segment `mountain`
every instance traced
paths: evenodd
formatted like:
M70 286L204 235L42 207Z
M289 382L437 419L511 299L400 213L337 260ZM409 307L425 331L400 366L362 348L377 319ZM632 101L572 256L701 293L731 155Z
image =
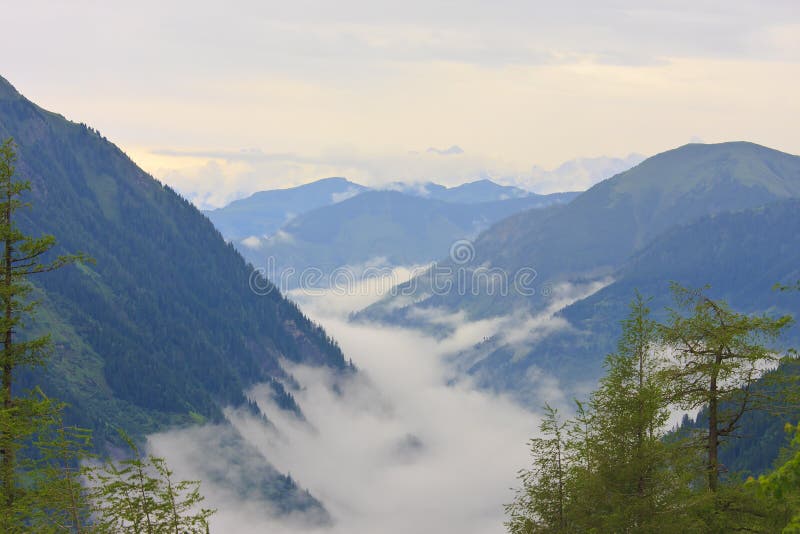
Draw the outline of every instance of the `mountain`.
M477 181L466 183L458 186L448 187L431 182L419 184L410 184L398 183L390 184L389 189L412 195L455 203L481 203L533 196L547 198L552 201L560 200L566 203L579 193L561 193L550 195L538 195L517 187L501 185L487 179L482 179Z
M204 212L227 240L239 241L254 236L259 237L273 234L283 225L296 216L319 207L335 203L363 192L368 188L342 178L335 177L320 180L293 188L273 190L258 192L246 198L234 201L224 207Z
M709 216L667 231L631 257L615 275L613 282L595 293L568 306L555 315L570 327L560 329L534 343L521 346L493 339L460 356L465 371L475 376L481 385L487 388L517 392L521 399L531 393L525 372L534 367L555 375L568 387L593 380L600 375L603 356L614 351L616 340L621 332L620 321L628 314L628 305L637 291L652 299L649 304L655 318L665 318L664 309L672 304L669 289L671 280L691 288L710 285L710 296L725 300L735 309L745 313L796 314L800 307L800 294L793 292L780 293L772 289L776 283L788 284L800 279L800 199L789 199L758 208ZM782 348L800 343L800 331L796 326L782 342Z
M292 268L299 273L308 268L319 269L326 274L340 267L373 264L394 266L423 264L434 260L457 240L471 237L494 222L517 212L550 204L550 198L533 195L500 201L462 204L409 195L394 191L369 191L341 202L314 210L295 218L269 238L259 240L257 244L241 243L242 252L255 266L264 266L268 258L274 258L279 272Z
M432 293L430 272L402 287L417 287L411 293L416 307L440 308L465 311L473 318L506 314L510 308L542 309L548 304L541 290L569 281L599 279L620 269L632 255L668 229L695 221L704 216L756 207L783 199L800 196L800 158L751 143L735 142L711 145L691 144L652 157L631 169L596 185L564 206L521 213L500 222L482 233L474 243L474 259L468 264L455 265L449 260L442 260L442 266L471 270L486 266L506 273L511 278L522 269L533 269L536 273L536 295L528 296L512 291L508 295L468 292ZM376 304L361 315L366 317L396 321L414 314L407 308L398 310L397 300L387 299Z
M297 216L319 208L346 200L371 189L341 177L331 177L292 188L261 191L233 202L223 207L203 212L227 240L238 242L250 237L268 237ZM555 202L567 202L578 193L561 193L550 195L537 195L513 186L503 186L485 179L449 188L432 182L423 184L406 184L398 182L390 185L389 189L411 195L457 203L482 203L531 196L535 196Z
M0 78L0 137L13 136L18 146L17 177L31 181L32 189L26 196L33 209L20 211L19 226L29 234L55 234L59 245L55 253L84 252L97 260L36 277L34 295L42 304L32 325L52 334L56 350L47 367L27 374L19 386L41 385L45 393L69 403L68 420L93 430L96 444L101 448L114 442L119 427L137 437L167 428L204 422L224 423L223 407L252 407L243 393L257 383L271 384L276 402L288 410L298 410L291 393L282 386L294 382L280 364L283 359L328 367L344 374L351 371L337 345L277 291L255 293L250 286L252 270L197 208L141 170L123 152L91 128L42 109L19 94L6 80ZM279 476L264 458L264 491L279 499L319 506L290 480Z

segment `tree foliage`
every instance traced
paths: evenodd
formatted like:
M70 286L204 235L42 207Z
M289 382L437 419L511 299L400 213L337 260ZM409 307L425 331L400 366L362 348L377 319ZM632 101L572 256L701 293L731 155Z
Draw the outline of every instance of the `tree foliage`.
M691 410L707 407L708 425L700 437L707 451L706 471L708 488L712 491L718 490L721 467L718 459L719 447L726 440L736 435L742 416L749 411L779 405L779 390L756 386L757 381L765 377L774 380L791 376L777 373L764 374L764 370L779 364L784 357L772 348L781 333L791 322L791 317L785 316L775 319L765 315L749 316L735 312L726 303L710 299L700 290L692 290L673 284L672 288L678 308L669 310L669 320L659 328L662 339L675 353L676 361L666 369L665 373L671 385L671 398L680 408Z
M531 440L532 466L518 473L522 486L506 509L510 533L559 532L777 532L787 524L785 532L793 532L793 521L800 521L799 453L795 453L772 474L742 485L735 477L726 477L717 459L717 448L738 431L743 414L755 409L776 408L785 400L785 383L763 371L783 358L771 346L791 319L735 314L725 303L708 299L703 293L676 286L672 289L681 311L671 310L664 325L651 320L646 300L637 293L623 326L616 351L605 358L606 373L586 404L579 402L572 421L559 421L554 411L546 406L541 437ZM669 432L667 425L672 407L694 409L716 405L715 418L701 435ZM794 441L800 451L800 437Z
M546 404L544 416L539 428L542 437L531 439L529 443L532 457L532 468L522 470L517 474L522 486L518 491L514 501L506 506L506 513L510 516L506 526L512 534L524 534L566 531L567 460L565 423L560 420L556 410Z
M7 139L0 147L0 304L0 334L3 338L0 366L2 377L0 384L0 533L106 533L131 532L152 534L166 532L178 534L208 532L208 518L214 511L197 508L202 499L197 481L175 481L163 458L143 457L129 439L134 456L117 464L108 461L102 468L82 468L81 464L91 458L91 431L63 422L66 404L49 399L39 386L20 394L16 380L22 368L45 365L51 350L50 335L22 336L36 310L36 302L31 299L32 287L29 276L54 271L70 263L88 261L83 255L63 255L44 261L55 244L54 236L30 237L18 228L15 216L17 211L28 206L18 197L30 188L29 183L15 180L15 153L13 140ZM87 479L95 484L85 486Z
M151 456L142 457L138 448L130 438L123 434L123 438L131 448L132 456L119 462L109 461L103 465L88 469L86 475L90 484L90 499L94 516L93 531L101 533L152 534L170 533L179 534L205 534L208 530L208 519L215 511L199 507L204 498L199 493L199 481L175 481L172 473L163 458Z
M55 516L62 512L61 488L47 482L52 480L53 447L67 447L66 442L60 443L59 438L67 439L65 430L53 440L45 436L52 422L58 418L63 407L34 392L17 393L15 380L23 368L44 365L52 345L49 335L22 339L19 335L36 308L36 303L30 300L31 286L29 278L34 275L54 271L68 264L85 259L82 255L62 255L48 261L43 260L55 244L55 237L48 235L34 237L27 235L17 226L17 211L30 206L20 199L20 195L31 188L29 182L14 179L16 158L14 142L9 138L0 145L0 259L0 335L3 343L0 355L0 369L2 373L0 417L0 526L4 532L24 531L40 521L40 511L45 510ZM44 458L21 458L20 453L32 443L42 448L34 453ZM67 514L75 521L75 514Z

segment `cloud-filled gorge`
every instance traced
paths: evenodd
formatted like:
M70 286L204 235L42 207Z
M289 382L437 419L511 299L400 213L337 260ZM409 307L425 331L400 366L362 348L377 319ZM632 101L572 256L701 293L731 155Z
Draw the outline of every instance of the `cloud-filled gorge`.
M212 519L213 530L224 532L329 532L333 534L359 534L449 531L474 534L503 532L503 504L510 500L517 470L528 463L527 442L538 429L539 416L507 397L476 389L469 380L453 371L453 356L496 334L513 344L565 326L551 315L558 308L601 287L596 285L574 292L568 300L555 303L540 317L509 317L467 322L455 315L450 320L458 323L452 335L440 340L413 330L346 321L349 312L364 305L364 297L294 295L305 312L325 327L360 371L342 380L321 369L286 365L301 387L293 393L306 421L274 406L268 386L258 386L249 392L271 424L241 411L228 411L227 417L242 436L282 473L287 473L324 505L332 521L321 525L318 512L309 517L297 513L277 517L267 503L226 492L197 472L197 466L219 461L212 428L168 432L150 437L150 445L154 453L164 455L180 476L203 478L203 490L210 505L220 509ZM544 378L539 402L549 400L562 407L565 401L556 381ZM236 460L247 469L247 459Z

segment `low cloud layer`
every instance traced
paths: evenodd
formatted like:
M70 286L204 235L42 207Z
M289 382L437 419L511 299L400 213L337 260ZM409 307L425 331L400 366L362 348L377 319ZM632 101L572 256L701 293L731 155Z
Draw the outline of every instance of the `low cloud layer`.
M455 315L448 319L456 328L451 336L439 340L410 330L348 323L346 315L364 305L368 298L356 292L352 295L295 295L304 311L322 324L359 368L359 373L344 380L321 369L285 364L302 388L293 393L302 410L304 421L274 406L267 387L255 387L249 393L272 424L245 413L228 411L229 420L242 436L280 471L288 474L322 503L332 517L332 525L320 527L317 517L293 516L278 518L266 507L259 508L257 500L238 499L208 483L209 503L220 508L211 525L218 532L242 532L361 534L406 534L410 532L457 532L461 534L503 533L503 504L511 499L517 470L528 464L527 440L537 432L539 416L506 397L477 390L467 377L454 377L450 357L509 327L507 317L467 323ZM181 445L187 434L169 433L153 438L153 447L190 476L192 467L186 462L186 452L203 449ZM533 320L522 323L526 332L508 332L514 339L533 334L542 324ZM541 382L548 395L560 396L556 383ZM212 447L206 451L208 462L219 461Z
M151 449L167 458L180 477L194 478L220 462L233 466L233 479L253 480L244 474L264 471L264 457L281 472L287 473L325 506L330 522L317 510L287 514L263 501L263 496L233 491L228 483L205 479L203 487L210 504L219 509L211 525L216 532L295 534L406 534L413 531L467 534L499 534L504 531L503 505L512 498L516 472L530 461L526 441L537 433L540 416L505 396L476 389L470 379L457 371L457 357L493 337L510 344L531 344L546 334L570 326L552 315L555 310L602 287L608 280L582 286L563 285L553 288L551 306L535 317L522 313L467 323L462 314L439 314L454 330L448 338L439 339L406 329L347 322L347 315L376 299L379 286L372 282L344 296L330 291L313 295L296 292L290 295L339 342L346 356L353 359L360 372L343 378L323 369L283 363L300 387L292 392L303 413L301 418L275 407L269 386L257 386L247 392L270 422L242 410L228 410L226 416L250 450L241 457L224 459L233 449L219 450L216 426L165 433L151 437ZM556 380L534 369L531 374L535 403L546 402L568 410L570 405ZM390 275L394 281L410 276L412 269L400 269Z

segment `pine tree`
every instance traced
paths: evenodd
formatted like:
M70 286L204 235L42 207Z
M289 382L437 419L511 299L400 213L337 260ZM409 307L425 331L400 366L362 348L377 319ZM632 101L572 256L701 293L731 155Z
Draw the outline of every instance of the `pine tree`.
M606 490L597 476L598 460L598 452L597 414L594 410L592 404L576 400L576 413L567 425L566 457L568 462L567 481L567 522L571 527L570 532L589 530L589 526L596 524L600 515L599 505L606 498Z
M38 387L25 394L16 393L15 378L21 368L44 365L52 345L48 335L31 339L17 338L37 307L30 299L31 287L29 276L52 271L77 261L92 261L81 255L61 255L47 263L40 260L55 246L55 239L48 235L36 238L25 235L16 225L14 215L20 209L28 206L19 197L31 188L28 182L15 180L15 152L13 140L7 139L0 147L0 302L0 334L3 338L0 368L2 375L0 388L0 533L104 533L131 532L153 534L167 532L176 534L208 532L208 518L214 511L197 508L202 499L197 481L174 481L165 460L155 457L142 457L130 439L126 438L135 456L118 464L107 462L103 469L80 467L91 456L91 435L88 430L64 424L63 412L66 406L47 397ZM83 485L84 476L96 484L88 488Z

